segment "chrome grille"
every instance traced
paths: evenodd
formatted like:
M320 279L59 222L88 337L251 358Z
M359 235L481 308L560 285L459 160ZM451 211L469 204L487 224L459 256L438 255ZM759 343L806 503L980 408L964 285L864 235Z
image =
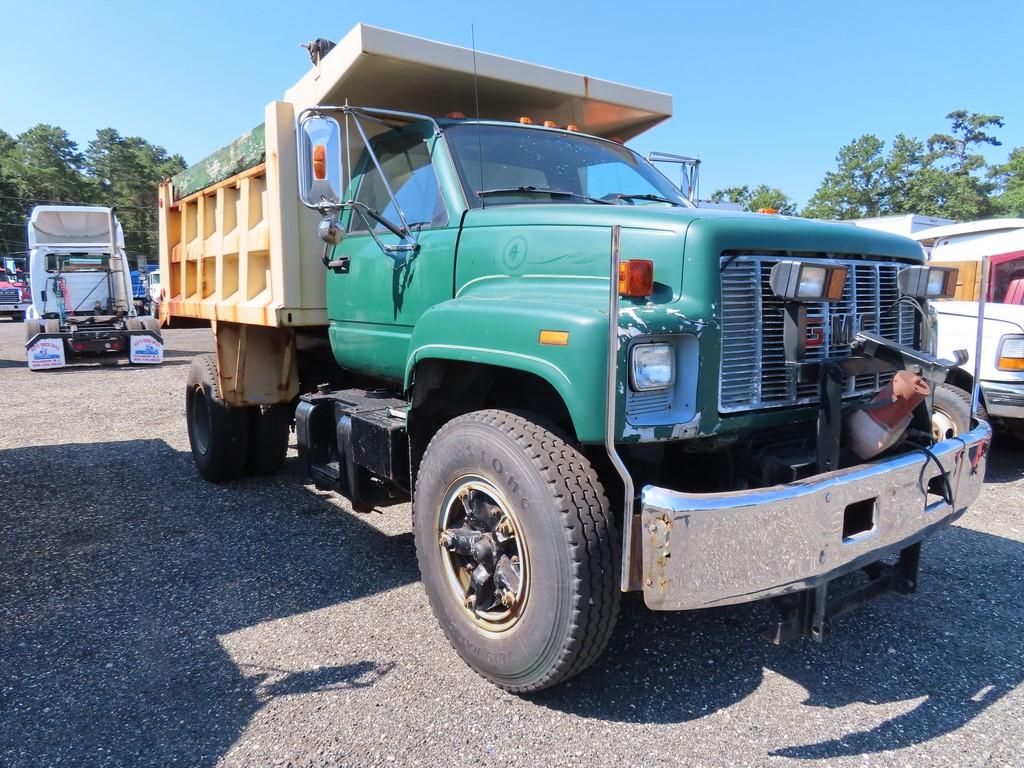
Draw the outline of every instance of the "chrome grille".
M818 399L817 383L797 384L794 371L785 365L783 340L784 302L773 294L769 285L770 268L782 257L752 254L723 258L724 268L721 275L722 317L722 353L720 375L719 410L724 413L816 403ZM873 331L902 344L913 345L915 329L914 309L906 304L894 305L899 296L896 277L901 265L889 262L840 260L849 269L842 296L837 302L807 303L809 325L821 325L824 338L821 347L807 349L807 361L848 356L851 348L833 339L832 317L874 315L874 320L866 321L859 329ZM861 375L847 379L845 395L851 396L876 393L892 377L891 373Z
M20 291L15 288L5 288L0 290L0 303L8 304L9 303L20 303Z

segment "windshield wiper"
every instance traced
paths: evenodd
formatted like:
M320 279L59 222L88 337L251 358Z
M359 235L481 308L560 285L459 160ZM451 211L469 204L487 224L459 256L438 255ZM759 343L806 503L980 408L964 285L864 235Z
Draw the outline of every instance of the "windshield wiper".
M615 197L620 200L641 200L667 203L675 206L686 207L677 201L649 193L644 194L616 194Z
M555 197L567 197L605 205L614 204L609 201L591 197L570 191L539 187L527 185L511 188L497 188L477 191L477 196L482 198L486 196L504 194L543 194Z

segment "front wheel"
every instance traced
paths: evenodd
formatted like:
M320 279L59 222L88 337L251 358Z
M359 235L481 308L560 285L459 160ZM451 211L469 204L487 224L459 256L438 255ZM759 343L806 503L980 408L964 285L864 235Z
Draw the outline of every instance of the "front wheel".
M964 434L971 430L971 410L972 394L960 388L946 383L942 383L935 387L932 418L932 427L933 439L937 442ZM987 414L983 405L979 403L979 418L987 421Z
M433 611L453 647L470 667L499 687L518 693L550 687L585 669L602 653L611 635L619 610L618 553L614 524L602 486L588 460L560 437L522 416L498 410L473 412L450 421L433 437L424 455L416 483L413 512L417 556L425 589Z

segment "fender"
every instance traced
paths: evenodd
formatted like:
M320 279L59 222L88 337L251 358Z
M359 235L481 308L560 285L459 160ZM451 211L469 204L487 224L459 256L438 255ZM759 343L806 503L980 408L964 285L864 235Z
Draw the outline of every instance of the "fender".
M599 311L600 301L606 301L608 281L599 279L571 279L545 276L536 278L505 278L483 281L455 298L432 307L420 317L413 332L404 378L405 388L409 388L416 365L426 359L444 359L478 363L519 370L538 376L552 386L566 405L578 437L582 442L601 442L603 434L603 384L605 375L607 312ZM543 344L540 340L541 330L568 332L566 345Z

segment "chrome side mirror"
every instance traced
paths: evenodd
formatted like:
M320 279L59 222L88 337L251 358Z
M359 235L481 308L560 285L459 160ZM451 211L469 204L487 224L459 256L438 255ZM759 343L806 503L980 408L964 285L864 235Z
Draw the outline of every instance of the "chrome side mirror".
M299 195L304 205L323 211L330 211L340 207L343 196L342 136L340 126L334 118L328 116L313 114L302 119L299 125L298 145Z

